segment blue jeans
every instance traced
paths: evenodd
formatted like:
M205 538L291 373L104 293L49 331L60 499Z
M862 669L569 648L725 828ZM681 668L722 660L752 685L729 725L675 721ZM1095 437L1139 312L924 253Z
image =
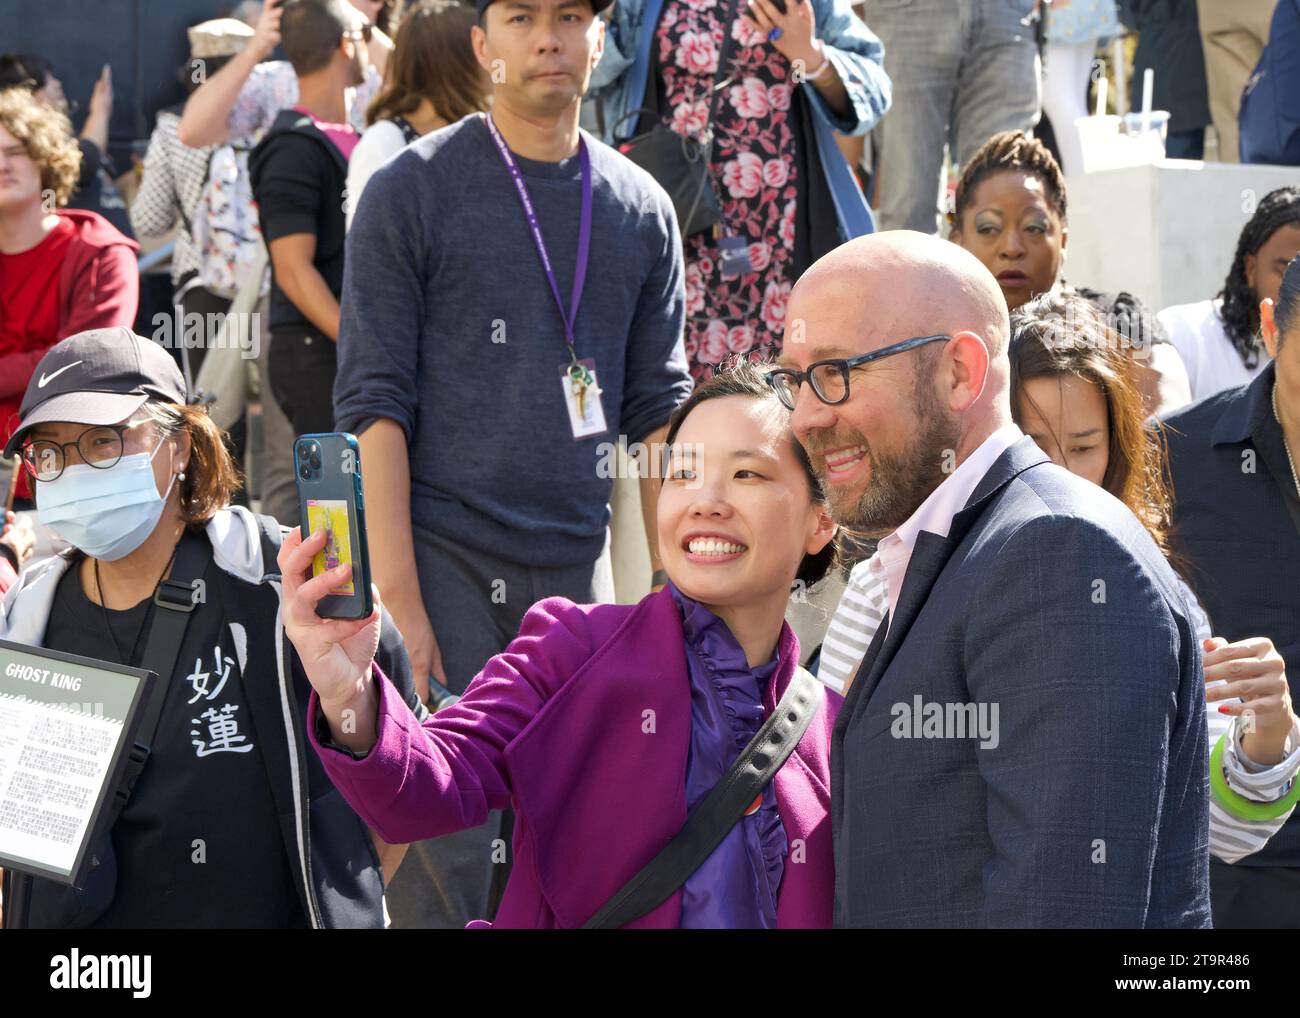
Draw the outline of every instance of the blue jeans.
M893 84L893 106L875 130L880 149L880 229L914 229L933 234L939 229L945 175L944 144L963 166L991 136L1001 131L1031 128L1040 111L1040 69L1033 29L1020 23L1033 10L1034 0L865 0L864 21L885 43L884 67Z

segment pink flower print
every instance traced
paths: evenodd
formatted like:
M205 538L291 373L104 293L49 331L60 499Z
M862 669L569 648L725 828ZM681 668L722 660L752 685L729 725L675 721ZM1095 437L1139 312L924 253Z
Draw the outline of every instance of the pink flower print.
M779 334L783 329L790 288L790 282L781 283L771 282L765 288L761 309L761 317L765 326L773 333Z
M676 108L673 115L673 130L684 137L701 136L707 123L708 113L708 105L702 101L695 103L684 103Z
M791 97L791 87L787 84L772 84L767 91L767 99L773 110L784 111L789 109Z
M770 247L765 241L748 244L748 255L753 271L762 272L767 269L771 259Z
M698 359L701 364L717 365L724 360L728 352L728 330L724 322L714 320L709 323L700 339L698 350Z
M732 86L729 90L729 96L733 106L742 118L761 118L767 115L769 108L767 90L760 79L753 77L747 77L740 84Z
M765 41L766 35L762 29L750 18L742 16L733 21L731 33L732 39L741 45L747 47L755 46Z
M727 329L726 340L727 351L732 354L744 354L752 348L754 340L752 330L749 325L740 325Z
M757 155L749 152L741 152L735 159L727 161L724 165L723 182L734 199L749 199L757 196L761 189L763 177L763 162Z
M774 158L766 161L763 166L763 174L764 184L769 187L778 189L784 185L788 178L788 167L785 158Z
M712 74L717 70L718 52L711 34L687 31L682 34L676 56L675 63L689 73L704 74Z
M701 313L704 308L704 286L699 266L695 264L688 264L685 275L686 307L687 313L693 315Z
M782 242L787 248L793 248L795 241L795 201L789 201L785 206L779 228L779 235Z

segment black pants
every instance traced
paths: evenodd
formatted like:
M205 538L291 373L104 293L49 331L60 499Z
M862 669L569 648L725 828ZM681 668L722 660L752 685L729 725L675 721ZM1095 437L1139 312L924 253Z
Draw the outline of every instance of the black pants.
M268 363L272 393L292 425L295 435L333 432L333 389L337 366L336 344L320 332L305 332L299 329L285 330L272 329Z
M1214 928L1293 929L1300 928L1300 868L1282 867L1258 867L1227 864L1212 858L1210 866L1212 916Z

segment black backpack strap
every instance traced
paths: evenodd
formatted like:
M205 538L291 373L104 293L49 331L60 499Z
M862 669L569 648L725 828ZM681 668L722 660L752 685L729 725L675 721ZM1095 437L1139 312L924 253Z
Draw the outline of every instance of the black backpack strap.
M277 561L278 552L283 541L284 528L276 518L266 514L256 514L255 518L258 524L261 542L263 561L262 571L264 575L279 575L279 569Z
M721 842L779 770L802 737L824 698L824 686L808 671L799 666L778 705L732 765L687 820L681 831L585 924L584 929L607 929L622 927L658 907L692 875Z
M129 751L123 779L116 792L111 807L109 829L115 823L129 800L137 780L148 760L189 621L198 603L195 582L202 577L211 559L211 550L206 535L194 533L187 529L179 541L169 577L159 583L154 595L155 611L139 666L156 674L150 698L144 709L134 742Z

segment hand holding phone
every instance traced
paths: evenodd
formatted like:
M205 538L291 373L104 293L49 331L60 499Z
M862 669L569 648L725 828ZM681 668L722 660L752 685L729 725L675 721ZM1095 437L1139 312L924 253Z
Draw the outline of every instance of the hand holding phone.
M320 533L324 539L314 543L313 578L348 565L348 578L334 585L320 600L316 610L321 618L342 619L368 618L372 611L371 574L366 536L359 447L354 435L343 433L301 435L295 442L294 453L295 480L298 492L301 532L304 542Z

